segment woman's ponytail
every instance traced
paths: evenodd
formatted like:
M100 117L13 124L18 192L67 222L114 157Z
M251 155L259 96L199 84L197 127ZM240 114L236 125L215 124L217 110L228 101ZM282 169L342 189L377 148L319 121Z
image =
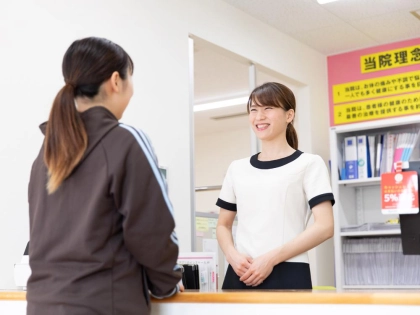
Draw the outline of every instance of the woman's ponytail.
M298 138L297 133L293 125L293 123L289 123L287 126L286 133L286 139L288 143L293 149L298 150Z
M44 160L48 170L48 179L47 188L49 195L57 190L63 182L80 162L84 155L88 144L88 137L84 123L75 105L75 98L80 98L91 101L99 92L100 87L116 70L124 81L127 78L129 71L133 72L134 66L130 57L120 46L104 38L89 37L72 42L64 56L62 66L63 76L66 84L58 93L53 103L48 122L44 145Z
M84 124L75 106L75 85L67 83L58 93L55 99L52 107L47 125L44 146L44 160L48 169L48 176L47 190L50 195L56 191L61 184L71 173L83 157L87 147L88 139Z

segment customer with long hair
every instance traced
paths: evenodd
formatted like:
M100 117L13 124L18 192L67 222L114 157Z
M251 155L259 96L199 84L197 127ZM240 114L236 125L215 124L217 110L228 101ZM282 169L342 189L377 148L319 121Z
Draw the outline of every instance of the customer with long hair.
M167 194L166 184L159 171L157 161L149 141L143 132L119 122L133 94L132 76L134 68L131 58L120 46L106 39L91 37L73 42L64 55L62 68L65 84L55 98L48 121L39 127L46 137L38 156L33 163L29 186L30 237L29 255L32 272L27 285L28 315L147 314L150 310L150 293L159 298L168 297L183 289L182 284L178 284L182 275L177 267L178 243L174 230L175 226L172 207Z

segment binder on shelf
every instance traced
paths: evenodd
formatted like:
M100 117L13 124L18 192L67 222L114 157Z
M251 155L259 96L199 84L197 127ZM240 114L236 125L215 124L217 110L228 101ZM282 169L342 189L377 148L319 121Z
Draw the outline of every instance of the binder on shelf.
M408 161L409 156L409 152L412 140L413 140L412 135L410 132L409 134L407 134L405 143L403 143L403 150L402 154L401 161Z
M369 135L368 137L368 141L369 157L370 163L369 163L371 171L371 177L375 177L375 163L376 159L375 140L375 136L373 135Z
M194 276L195 281L195 285L197 289L200 289L200 275L199 266L197 265L193 265Z
M413 142L412 145L412 146L409 151L409 154L408 161L411 157L413 153L415 156L415 158L420 158L417 143L418 145L418 141L420 134L420 129L415 131ZM414 152L414 150L417 146L417 152Z
M409 161L410 158L416 143L418 138L418 133L410 133L408 137L408 140L406 145L404 148L402 156L402 161Z
M346 179L357 179L358 177L358 167L357 146L357 140L355 136L351 136L353 137L346 137L345 140L345 163L346 175Z
M339 179L342 180L346 180L347 178L346 170L345 157L345 142L342 142L341 145L341 157L339 153L338 158L338 162L337 160L339 171Z
M395 145L393 157L393 161L392 166L390 171L394 172L394 163L401 161L405 162L410 160L412 154L416 144L418 140L419 133L417 130L416 132L406 133L402 133L395 135Z
M214 252L180 252L177 262L178 264L183 265L185 274L186 282L186 288L191 289L198 289L202 292L213 292L217 290L217 282L216 261L216 257Z
M187 280L185 270L184 265L180 265L182 272L182 283L184 286L184 288L186 288Z
M199 275L198 271L199 269L198 265L194 264L186 264L182 265L184 270L183 280L185 277L185 282L183 283L186 290L187 289L191 289L196 290L200 289L199 280Z
M371 175L369 163L370 163L368 146L367 141L367 136L365 135L360 135L362 136L357 136L357 146L358 168L358 178L361 179L366 179L370 177L371 177Z
M399 161L402 161L403 154L404 148L404 143L406 140L406 133L403 133L398 135L397 140L396 147L395 147L393 163L392 168L392 172L394 172L395 171L394 164Z
M394 155L395 142L398 136L398 135L388 132L385 137L384 144L384 151L383 155L384 155L381 171L381 173L388 173L392 171L392 170Z
M387 134L384 134L383 137L382 147L382 151L381 153L382 155L379 168L379 174L383 174L385 172L386 166L387 157L386 153L387 143Z
M381 135L377 135L375 139L376 147L376 152L375 177L379 177L381 175L380 168L382 159L383 147L383 140L384 136L380 134Z

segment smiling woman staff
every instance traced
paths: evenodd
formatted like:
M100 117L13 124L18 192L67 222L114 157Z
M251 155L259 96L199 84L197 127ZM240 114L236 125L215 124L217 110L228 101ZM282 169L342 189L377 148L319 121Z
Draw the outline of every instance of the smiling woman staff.
M30 239L29 254L32 272L27 285L28 315L137 314L147 314L150 309L149 291L157 297L171 296L179 290L180 271L175 268L178 254L178 244L174 229L174 220L164 181L157 166L156 158L143 132L118 122L133 95L132 77L133 71L133 61L122 48L109 40L91 37L75 41L68 49L64 57L62 67L65 84L55 98L48 122L41 125L45 140L32 168L29 186Z
M334 200L330 185L328 171L323 161L319 156L298 151L298 139L293 124L296 109L295 98L291 90L282 84L270 82L256 88L251 94L247 105L250 125L262 144L262 151L254 156L232 162L226 174L217 204L221 208L217 228L217 238L229 264L222 289L312 289L311 279L307 251L333 236L334 225L332 207ZM232 224L237 213L238 223L235 248L232 236ZM314 224L306 229L306 225L311 212L314 216Z

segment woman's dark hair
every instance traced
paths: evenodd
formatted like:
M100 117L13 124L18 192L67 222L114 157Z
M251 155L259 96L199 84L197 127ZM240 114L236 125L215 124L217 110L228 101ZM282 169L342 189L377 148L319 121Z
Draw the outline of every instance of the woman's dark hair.
M75 105L75 97L83 97L92 98L96 96L102 83L110 78L116 70L122 79L126 79L129 71L133 72L134 65L128 54L118 45L104 38L89 37L73 42L64 55L62 69L65 85L58 93L53 103L48 120L44 145L44 158L48 171L49 178L47 185L48 193L52 194L71 173L81 160L87 147L88 139L84 124Z
M278 107L283 109L287 111L291 109L296 113L296 104L295 97L293 93L289 88L282 84L274 82L269 82L255 88L250 95L247 106L248 115L250 112L250 108L253 101L256 105L263 106L268 106ZM288 143L293 149L298 150L298 136L292 122L287 125L286 134L286 139Z

